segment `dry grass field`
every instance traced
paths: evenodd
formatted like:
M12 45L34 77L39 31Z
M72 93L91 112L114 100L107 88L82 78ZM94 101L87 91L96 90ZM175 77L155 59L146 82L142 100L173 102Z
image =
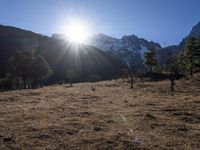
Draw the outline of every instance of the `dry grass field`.
M43 88L30 90L19 90L0 93L0 149L29 150L64 150L77 149L102 150L118 149L127 150L131 149L142 150L150 149L155 150L159 149L164 150L172 149L183 150L200 150L200 81L198 76L194 80L182 80L178 81L175 87L175 92L169 91L170 81L150 82L138 82L134 84L134 89L130 89L128 84L120 81L114 81L90 83L84 83L76 84L72 87L65 85L60 85L48 86Z

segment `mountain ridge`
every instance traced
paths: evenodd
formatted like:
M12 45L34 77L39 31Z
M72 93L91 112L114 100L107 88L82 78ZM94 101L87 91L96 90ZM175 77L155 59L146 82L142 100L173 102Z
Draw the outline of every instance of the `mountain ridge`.
M159 62L163 63L162 61L164 57L170 53L175 53L179 52L182 48L184 43L189 37L200 37L200 22L194 26L191 31L189 35L185 37L179 45L176 45L162 48L159 43L156 43L152 41L148 41L144 38L140 38L133 34L131 35L126 35L121 38L115 38L102 33L95 35L90 39L90 43L84 44L85 49L92 49L103 57L107 57L109 55L114 55L111 57L116 57L122 61L129 59L135 60L133 63L137 64L141 71L144 71L145 67L143 62L143 58L144 52L151 47L155 47L157 49ZM44 56L51 61L49 58L52 57L52 59L58 50L61 54L64 51L71 51L66 46L69 42L60 35L62 34L54 34L50 37L45 35L36 33L31 31L22 29L15 27L10 26L0 25L0 66L0 76L5 75L6 71L6 66L10 57L15 54L17 50L31 50L35 49L41 52L45 51ZM106 60L110 63L113 63L109 60ZM91 54L88 58L93 57ZM86 59L85 54L82 54ZM113 65L113 70L116 68ZM100 59L97 61L101 61ZM52 64L55 62L51 62ZM50 51L47 50L50 49Z
M29 50L27 51L35 50L35 52L43 56L47 61L50 65L53 70L54 74L52 75L51 79L54 83L60 81L60 80L64 81L65 79L66 70L73 68L77 73L78 78L82 81L88 79L90 75L99 75L103 79L111 79L118 71L118 67L120 63L116 58L103 51L102 51L97 48L87 45L80 45L74 46L67 41L40 35L36 33L28 31L18 28L7 26L0 26L0 78L5 76L7 72L7 67L9 58L15 54L19 50Z

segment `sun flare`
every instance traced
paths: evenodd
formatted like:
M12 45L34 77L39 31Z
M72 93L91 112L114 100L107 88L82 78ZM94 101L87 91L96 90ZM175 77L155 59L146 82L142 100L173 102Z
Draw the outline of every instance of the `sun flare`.
M71 22L70 24L69 22L67 29L66 33L65 33L69 41L77 43L86 43L87 39L89 35L89 31L87 25L81 22Z

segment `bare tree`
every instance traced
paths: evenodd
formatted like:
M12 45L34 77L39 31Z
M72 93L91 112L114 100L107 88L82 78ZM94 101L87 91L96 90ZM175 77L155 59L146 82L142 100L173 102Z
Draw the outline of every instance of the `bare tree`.
M131 85L131 89L133 89L133 85L135 80L141 69L141 65L140 67L137 62L138 57L136 56L132 56L125 60L124 64L124 68L127 75L128 81L129 81Z

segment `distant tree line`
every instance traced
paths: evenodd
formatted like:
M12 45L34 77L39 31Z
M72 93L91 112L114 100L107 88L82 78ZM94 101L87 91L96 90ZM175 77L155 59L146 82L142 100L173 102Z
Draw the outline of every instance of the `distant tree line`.
M147 72L143 73L141 72L141 68L137 65L137 61L134 56L130 55L128 59L124 60L123 72L126 74L131 85L132 89L134 84L135 79L139 77L141 78L160 79L158 78L169 79L171 82L171 90L174 90L175 80L178 79L184 75L193 77L193 74L200 71L200 38L191 38L186 41L184 48L177 54L172 53L167 57L165 61L167 63L160 65L156 56L157 56L156 49L152 47L144 54L144 63L146 67ZM31 88L36 88L44 85L46 80L54 73L45 58L38 54L34 51L17 51L15 55L10 58L8 63L6 76L4 78L0 78L0 89L15 89L24 88L22 89ZM71 85L75 82L80 78L78 74L75 69L71 68L66 68L66 72L64 76L66 77L66 81ZM98 74L90 74L87 81L94 81L92 82L98 81L102 79Z
M200 38L189 38L186 42L182 50L177 54L173 53L169 53L169 56L165 58L165 62L167 63L161 65L158 61L156 55L157 55L155 47L151 47L148 51L144 53L144 62L147 71L144 73L139 72L139 69L136 67L131 63L134 60L129 60L124 64L126 64L124 68L127 70L128 78L129 81L131 85L131 88L133 88L133 84L135 76L136 77L147 78L151 80L169 79L171 83L171 89L173 92L175 84L175 80L189 75L193 77L194 72L200 72Z
M200 70L200 38L189 38L186 42L182 50L177 54L171 54L166 61L166 62L162 67L161 71L167 74L168 79L171 81L171 88L172 92L174 90L175 80L181 78L179 77L189 76L193 77L194 72L199 72ZM151 66L154 66L159 64L154 63L155 61L154 59L150 59L153 63L152 64L150 63ZM145 59L148 59L148 57L145 57ZM150 64L145 64L148 66Z
M34 51L17 51L16 54L11 57L10 58L8 62L7 69L7 73L5 77L1 78L0 79L0 90L20 89L35 88L40 87L44 85L49 83L51 79L51 74L52 76L53 72L49 64L43 56L39 55ZM78 73L72 68L73 69L66 68L66 74L64 75L66 79L65 81L62 81L62 83L67 81L72 87L73 83L78 81L79 80ZM101 79L101 75L91 74L88 78L87 82L88 81L93 81L91 82L100 81Z

